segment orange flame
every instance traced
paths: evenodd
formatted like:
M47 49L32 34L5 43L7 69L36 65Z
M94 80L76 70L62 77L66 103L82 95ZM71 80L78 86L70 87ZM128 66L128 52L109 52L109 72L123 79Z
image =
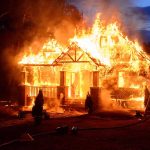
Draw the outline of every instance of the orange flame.
M119 27L117 23L105 24L101 21L100 14L97 14L95 21L92 27L92 28L85 29L87 28L81 28L77 30L76 34L73 38L69 39L69 46L65 46L58 43L57 41L53 39L49 39L48 42L44 43L44 44L40 51L36 54L32 53L34 48L30 48L30 52L29 54L25 54L21 60L20 59L19 64L47 64L52 65L55 60L59 56L60 56L62 52L67 52L69 47L74 43L79 47L85 52L89 54L91 57L100 61L102 65L107 66L104 68L111 68L110 70L113 68L120 70L120 73L118 73L118 87L126 87L127 84L129 88L143 88L143 86L141 87L135 81L135 84L130 84L130 80L129 76L125 75L124 74L125 71L131 72L133 71L137 73L138 76L141 67L147 68L148 65L150 60L148 56L142 49L142 48L137 41L132 41L120 31ZM36 80L36 74L35 77L34 85L39 85L38 80ZM129 83L126 83L125 79L127 79ZM79 69L78 65L75 69ZM37 72L35 69L33 72ZM45 83L41 82L41 84L45 84ZM49 85L47 82L46 84ZM143 80L142 83L143 84Z
M19 61L19 64L52 64L54 60L58 57L60 53L64 51L64 52L67 51L67 48L57 43L59 42L55 41L57 40L51 39L49 40L47 41L49 42L44 43L44 44L40 51L36 54L33 53L33 51L32 47L29 48L29 52L31 52L27 55L26 53L23 57L22 60Z

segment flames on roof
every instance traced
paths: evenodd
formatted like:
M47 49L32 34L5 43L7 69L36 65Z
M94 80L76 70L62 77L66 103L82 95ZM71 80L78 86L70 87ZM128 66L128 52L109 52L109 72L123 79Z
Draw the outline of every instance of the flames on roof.
M123 34L119 29L119 27L116 22L111 24L105 25L101 19L100 18L100 14L97 14L97 16L93 25L92 28L87 29L83 29L81 28L77 31L75 36L71 39L69 39L69 45L65 46L60 44L54 39L50 39L46 42L38 53L34 54L34 49L30 47L28 54L24 54L24 55L19 62L19 64L26 64L47 65L51 65L56 64L57 60L64 57L64 55L68 54L69 56L70 49L74 49L73 48L77 51L77 49L82 49L82 53L86 53L97 65L104 65L110 67L116 66L116 65L124 63L125 64L127 63L133 70L137 70L140 68L141 62L142 60L142 65L146 65L150 60L148 56L142 49L142 48L137 41L133 41L129 40L127 36L123 35ZM144 60L146 62L143 64ZM76 60L71 60L74 61L78 61Z

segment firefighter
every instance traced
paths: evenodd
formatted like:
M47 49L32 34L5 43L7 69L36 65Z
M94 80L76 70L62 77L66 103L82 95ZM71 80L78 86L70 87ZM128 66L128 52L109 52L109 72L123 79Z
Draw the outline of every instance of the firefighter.
M146 109L147 103L148 105L149 94L150 94L148 89L146 85L145 87L144 96L144 105Z
M144 99L145 113L148 111L150 111L150 68L149 66L149 71L146 75L146 82L145 90L144 93L145 91L144 95L145 93Z
M146 114L149 110L150 112L150 81L147 81L144 93L144 102L145 112Z
M32 109L32 115L34 118L35 123L36 125L41 123L42 118L43 114L43 111L44 99L42 90L39 90L39 92L35 100L34 105Z
M89 93L89 91L86 97L85 104L85 110L89 112L87 113L90 114L93 112L93 103L91 95Z

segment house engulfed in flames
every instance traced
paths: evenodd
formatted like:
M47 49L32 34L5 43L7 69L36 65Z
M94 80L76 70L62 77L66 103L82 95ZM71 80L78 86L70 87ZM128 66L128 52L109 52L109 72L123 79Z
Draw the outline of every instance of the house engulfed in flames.
M38 93L39 89L42 89L47 105L51 105L52 102L56 99L61 99L61 96L65 96L65 102L70 103L84 103L86 96L87 92L90 92L92 97L95 102L95 109L101 105L102 105L101 99L106 99L106 95L103 94L104 88L106 91L110 91L110 100L117 102L126 102L130 104L141 108L143 107L145 79L141 75L148 67L149 62L149 58L136 41L131 41L119 31L119 28L116 23L106 25L100 20L100 16L98 14L93 25L91 29L80 29L73 38L69 40L69 46L65 46L60 44L54 39L50 39L46 42L38 53L34 54L31 48L30 54L25 54L18 63L22 68L22 82L19 87L20 89L20 101L22 105L27 106L32 105L33 101L35 97ZM139 102L138 106L135 102Z

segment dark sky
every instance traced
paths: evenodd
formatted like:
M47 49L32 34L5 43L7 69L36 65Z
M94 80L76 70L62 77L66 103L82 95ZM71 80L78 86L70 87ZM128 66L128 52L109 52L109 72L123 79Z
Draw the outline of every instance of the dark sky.
M134 6L143 7L145 7L150 6L150 1L148 0L133 0L133 2Z
M116 16L116 13L118 13L117 15L125 22L123 23L128 25L128 24L132 25L138 30L142 29L150 31L150 5L150 1L148 0L70 0L70 2L77 6L77 8L81 11L83 11L84 16L87 20L89 22L93 21L94 18L96 13L99 12L108 17L105 19L108 19L112 17L112 15ZM127 15L128 12L131 12L131 8L135 8L133 7L143 7L138 9L140 10L135 12L137 13L130 13L130 16ZM145 15L144 12L148 12L149 18L146 13ZM149 5L149 8L146 7L148 7ZM149 10L145 10L148 9L149 9ZM136 23L136 27L135 25Z

